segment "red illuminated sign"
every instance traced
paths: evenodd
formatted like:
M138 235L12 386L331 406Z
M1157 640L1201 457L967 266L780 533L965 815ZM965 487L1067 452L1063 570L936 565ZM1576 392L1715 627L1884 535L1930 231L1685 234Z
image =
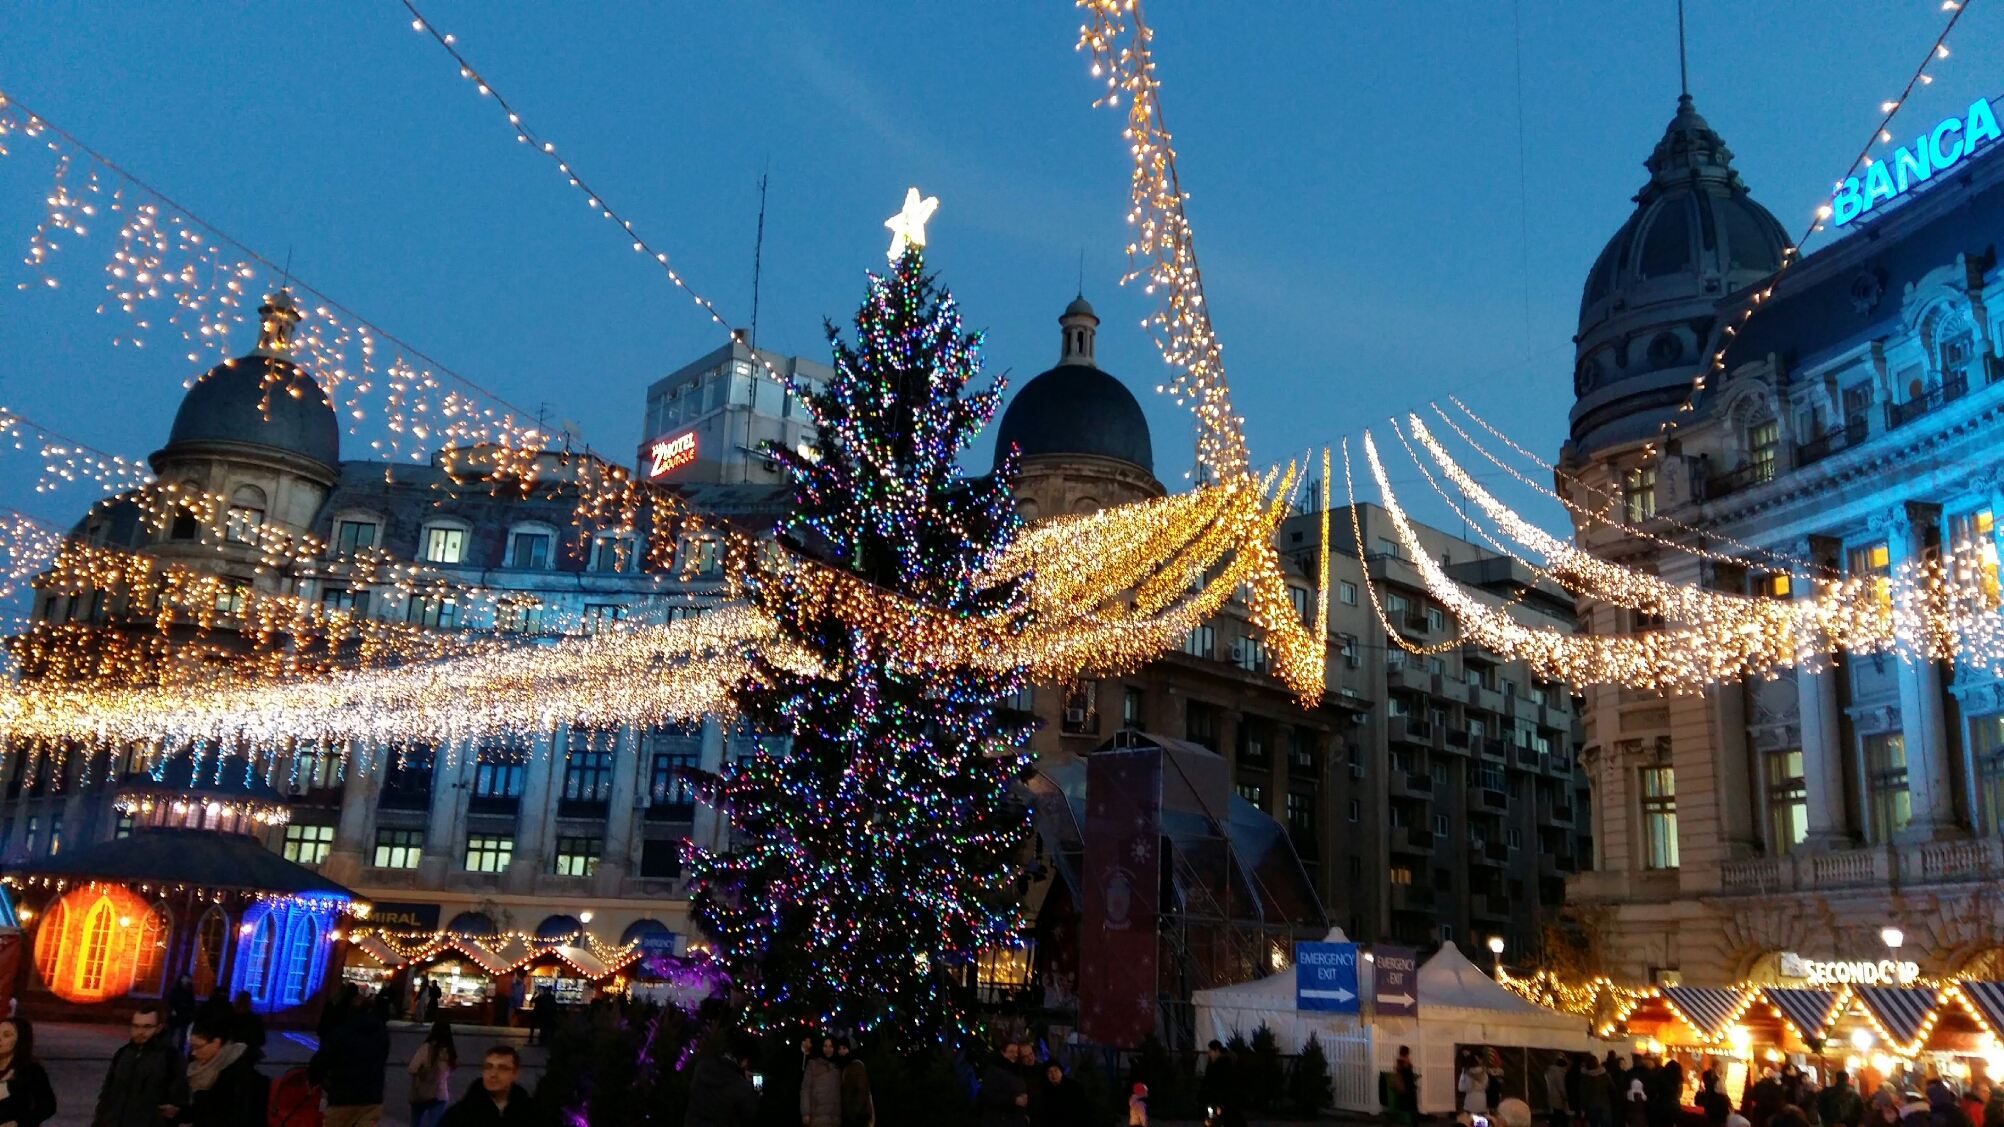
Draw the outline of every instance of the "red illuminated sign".
M654 441L649 448L649 464L646 476L650 479L659 478L695 460L697 453L697 436L694 430Z

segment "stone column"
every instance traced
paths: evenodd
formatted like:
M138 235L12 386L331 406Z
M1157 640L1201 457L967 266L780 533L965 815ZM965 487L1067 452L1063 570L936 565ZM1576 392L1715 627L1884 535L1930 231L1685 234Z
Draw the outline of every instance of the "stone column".
M1844 766L1848 749L1841 729L1838 680L1841 674L1832 656L1818 666L1800 665L1795 670L1801 747L1804 764L1807 828L1804 846L1810 850L1829 850L1849 847L1853 839L1847 813ZM1814 602L1819 585L1815 579L1800 575L1793 580L1792 594L1797 602Z
M450 745L441 745L434 754L431 793L418 876L419 884L434 887L441 885L456 860L458 831L465 797L469 791L476 750L471 738L464 738Z
M641 758L642 734L634 725L628 724L619 729L613 755L613 774L602 852L594 873L593 890L595 895L613 897L619 896L622 881L629 875L637 780Z
M552 778L568 748L568 726L560 725L553 730L538 732L525 773L524 785L519 807L516 838L510 864L502 883L505 890L511 892L531 892L544 866L544 855L549 843L546 837Z
M341 808L333 844L321 867L321 873L337 883L353 884L371 858L376 808L386 756L383 749L375 745L350 741L343 767L343 790Z
M719 852L729 846L729 819L708 802L699 802L695 808L692 821L691 843L700 848ZM718 773L723 769L726 746L725 731L713 717L705 717L702 724L698 767L705 772Z
M11 813L11 822L8 834L5 861L11 864L27 859L25 836L27 820L31 806L29 778L36 767L36 761L42 754L40 744L32 744L24 754L21 770L22 782Z
M1954 813L1954 781L1951 773L1949 748L1953 737L1949 732L1939 663L1927 657L1899 657L1898 684L1912 818L1901 840L1921 841L1960 836ZM1939 517L1932 506L1906 504L1895 510L1885 525L1893 567L1908 561L1917 565L1923 557L1927 536Z

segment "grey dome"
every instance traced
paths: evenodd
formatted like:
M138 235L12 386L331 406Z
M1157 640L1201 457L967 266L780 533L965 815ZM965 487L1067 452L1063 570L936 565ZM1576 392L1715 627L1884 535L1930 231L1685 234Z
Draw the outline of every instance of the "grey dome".
M1093 366L1065 363L1036 376L1011 400L997 431L995 459L998 466L1014 445L1024 458L1051 455L1088 455L1125 460L1152 474L1152 447L1148 424L1137 400L1119 380Z
M1095 311L1089 302L1080 294L1063 310L1066 316L1082 314L1096 317Z
M1572 439L1582 451L1652 435L1682 404L1702 363L1720 304L1733 293L1758 282L1780 268L1791 240L1773 216L1750 196L1723 141L1684 94L1675 115L1645 164L1651 177L1635 197L1635 210L1597 257L1583 287L1575 363Z
M177 412L167 444L168 449L185 443L230 442L267 446L309 458L332 469L339 465L339 423L333 407L318 382L288 360L275 356L254 354L223 363L204 374L187 392Z

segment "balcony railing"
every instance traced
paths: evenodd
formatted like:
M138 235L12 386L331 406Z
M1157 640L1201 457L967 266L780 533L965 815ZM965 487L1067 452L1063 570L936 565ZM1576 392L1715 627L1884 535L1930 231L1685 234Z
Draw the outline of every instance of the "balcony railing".
M1867 421L1861 414L1848 419L1844 427L1828 429L1816 438L1796 446L1795 462L1799 466L1806 466L1827 457L1836 452L1856 446L1864 442L1867 436Z
M1750 461L1736 470L1709 478L1706 483L1705 492L1708 499L1716 499L1746 488L1773 480L1776 472L1775 461L1770 457L1762 460Z
M1804 853L1730 861L1721 865L1721 885L1728 894L1756 894L1864 887L1888 888L1974 882L1993 882L2004 878L2004 839L1974 838L1930 843L1879 845L1821 853Z
M1930 390L1903 403L1887 404L1888 429L1895 428L1940 408L1962 397L1967 391L1967 376L1959 373L1944 380L1941 386Z

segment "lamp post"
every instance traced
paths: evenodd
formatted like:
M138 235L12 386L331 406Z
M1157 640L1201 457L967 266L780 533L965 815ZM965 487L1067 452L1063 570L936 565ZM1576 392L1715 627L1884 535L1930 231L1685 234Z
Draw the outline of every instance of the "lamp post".
M1897 953L1903 944L1904 934L1902 930L1895 926L1888 926L1881 929L1880 936L1885 946Z
M1493 935L1487 940L1487 945L1492 954L1492 970L1496 977L1500 977L1500 958L1505 946L1504 938L1499 935Z

